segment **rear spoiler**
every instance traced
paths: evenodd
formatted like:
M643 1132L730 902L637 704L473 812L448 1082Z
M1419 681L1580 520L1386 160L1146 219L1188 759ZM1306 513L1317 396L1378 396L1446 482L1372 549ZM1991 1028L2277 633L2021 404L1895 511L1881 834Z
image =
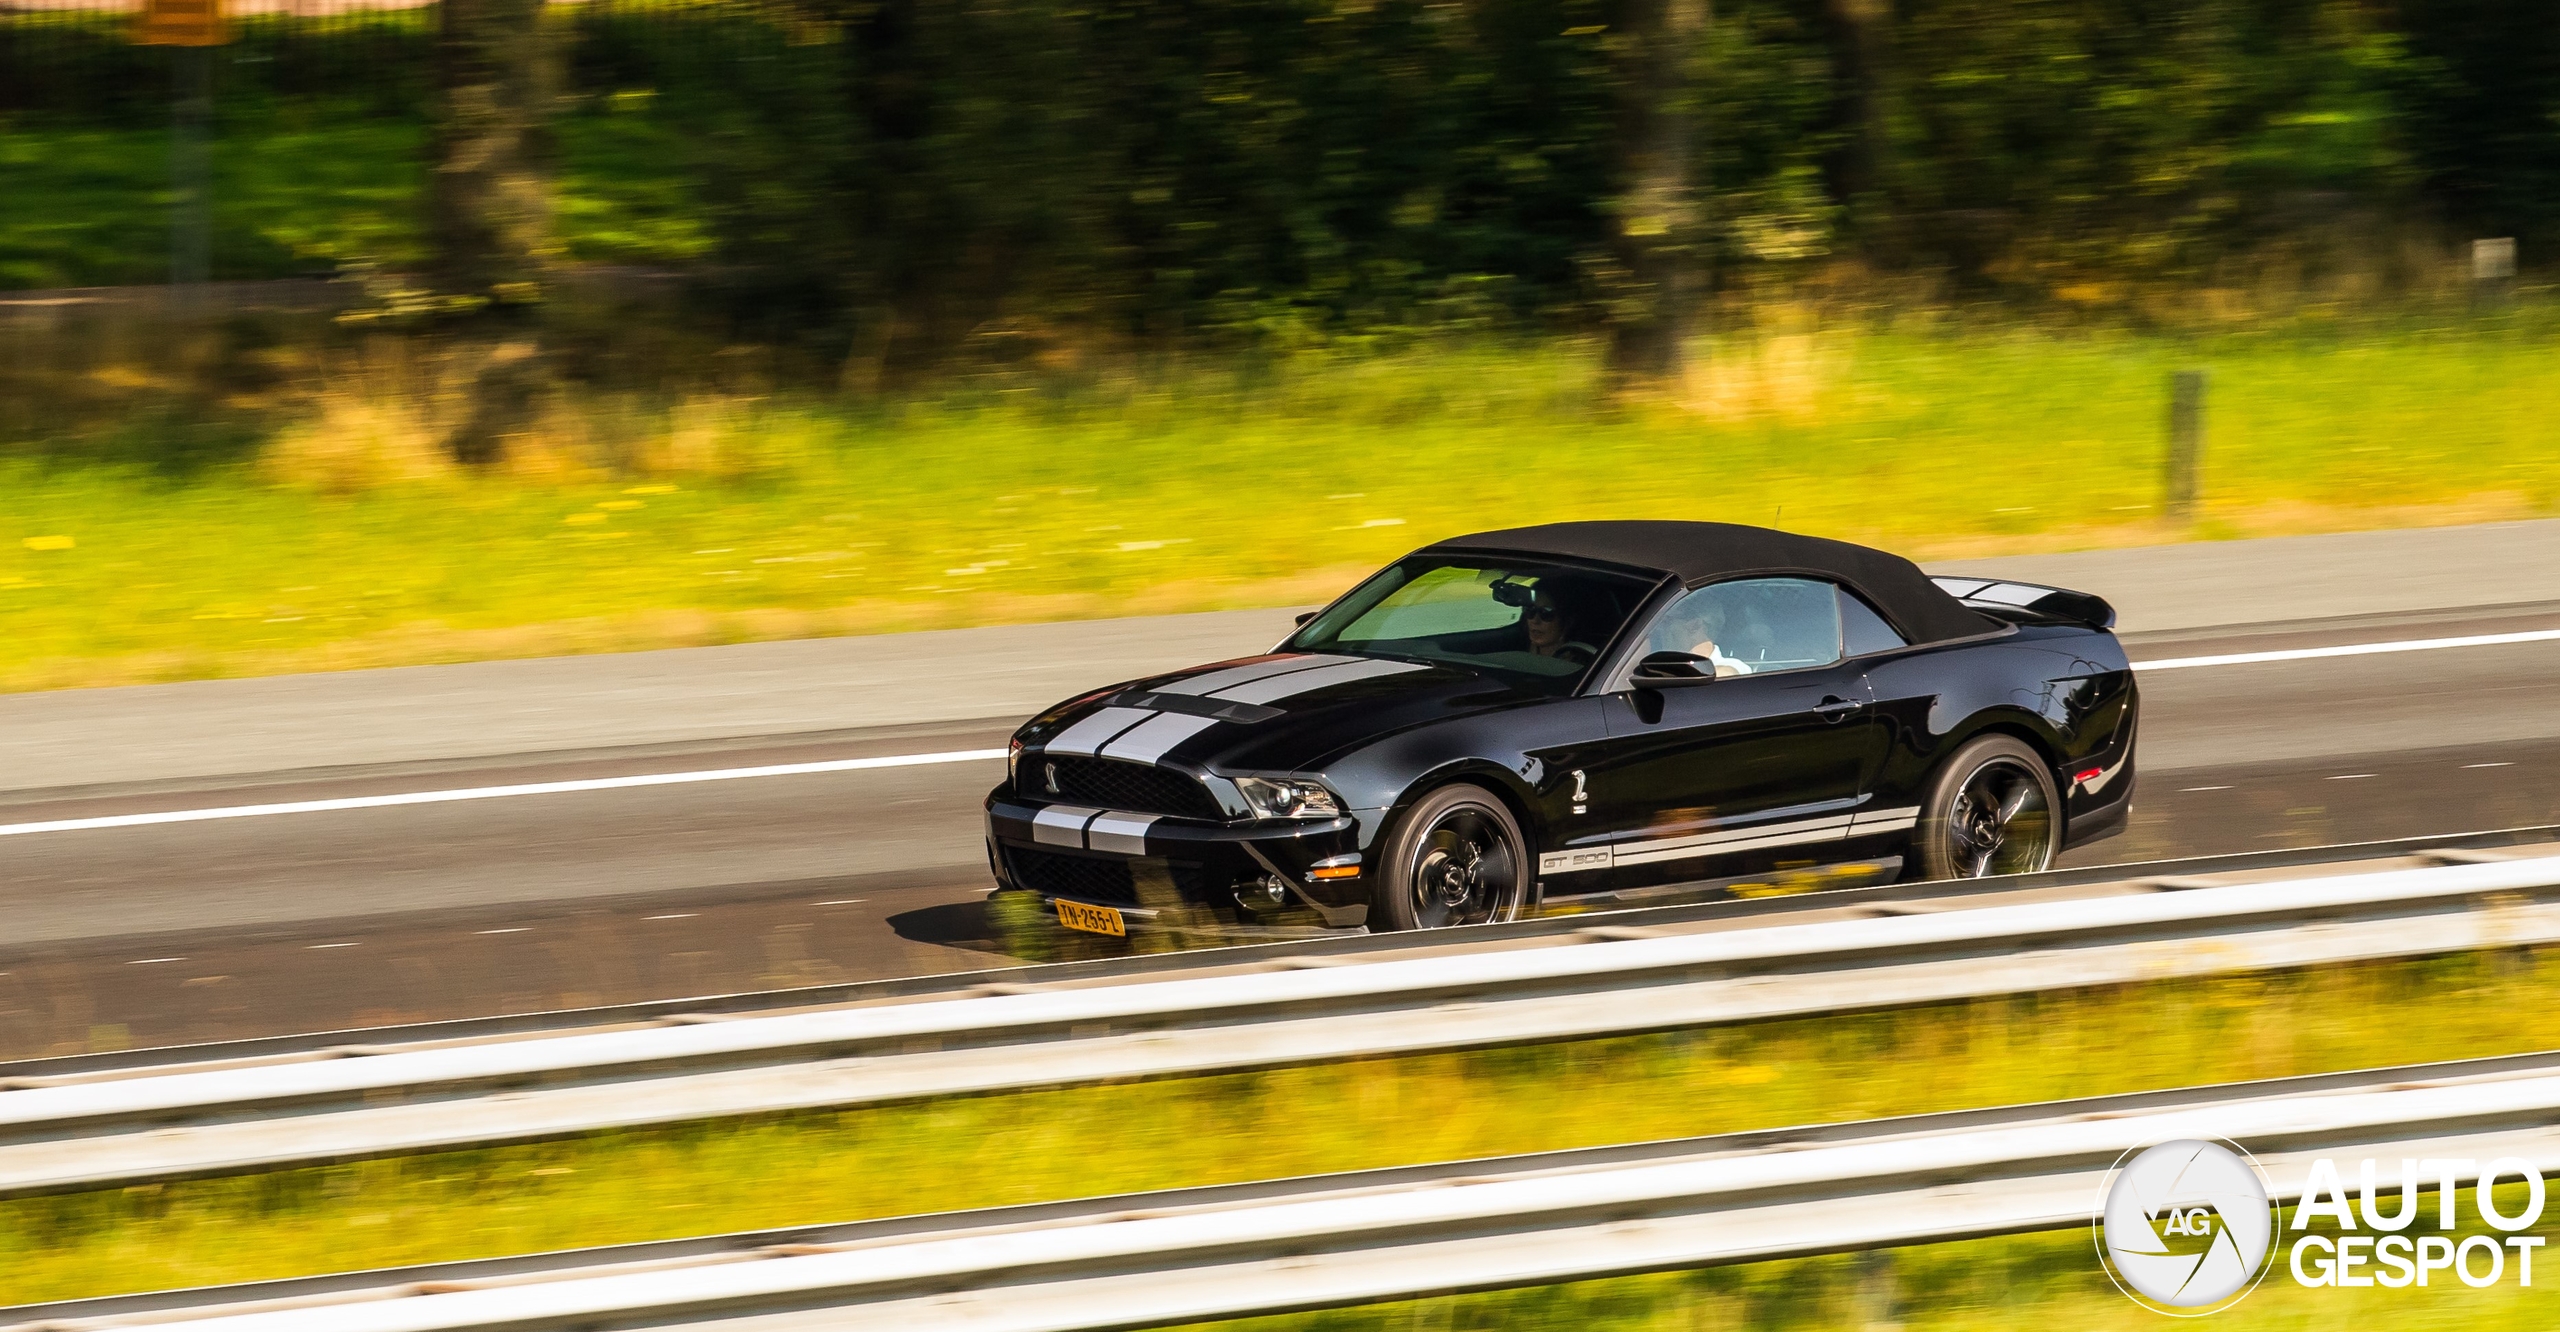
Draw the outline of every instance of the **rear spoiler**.
M2092 594L2028 583L1957 576L1934 576L1930 581L1968 607L1996 614L2020 610L2079 623L2101 629L2112 629L2117 616L2110 603Z

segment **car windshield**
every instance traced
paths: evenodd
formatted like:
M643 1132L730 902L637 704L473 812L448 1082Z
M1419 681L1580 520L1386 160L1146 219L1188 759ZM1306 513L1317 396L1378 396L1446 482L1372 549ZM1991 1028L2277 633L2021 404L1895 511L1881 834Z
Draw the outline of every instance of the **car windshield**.
M1291 649L1455 663L1495 673L1540 692L1568 693L1646 597L1652 585L1637 578L1541 562L1414 556L1385 569L1299 631L1286 645Z

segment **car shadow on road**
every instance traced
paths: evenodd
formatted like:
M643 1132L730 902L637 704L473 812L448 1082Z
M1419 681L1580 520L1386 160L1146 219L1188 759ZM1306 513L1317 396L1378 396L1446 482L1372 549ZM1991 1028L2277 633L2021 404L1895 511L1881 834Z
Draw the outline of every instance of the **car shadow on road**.
M885 920L899 937L911 942L963 948L1014 957L1015 951L1008 948L982 900L932 905L891 915Z

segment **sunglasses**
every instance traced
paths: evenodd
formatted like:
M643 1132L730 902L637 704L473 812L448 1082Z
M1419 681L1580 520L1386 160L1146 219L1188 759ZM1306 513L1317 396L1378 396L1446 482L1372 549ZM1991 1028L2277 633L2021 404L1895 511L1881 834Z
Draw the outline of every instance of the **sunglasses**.
M1533 604L1524 611L1524 618L1530 620L1555 621L1560 619L1560 610L1556 606Z

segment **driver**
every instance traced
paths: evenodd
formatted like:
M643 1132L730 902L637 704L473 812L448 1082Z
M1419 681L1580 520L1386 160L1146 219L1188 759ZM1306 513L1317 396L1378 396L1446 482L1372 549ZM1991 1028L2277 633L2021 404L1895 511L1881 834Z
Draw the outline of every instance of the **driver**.
M1575 639L1564 607L1551 581L1541 584L1521 616L1529 651L1535 655L1586 664L1597 655L1597 649L1589 644Z

